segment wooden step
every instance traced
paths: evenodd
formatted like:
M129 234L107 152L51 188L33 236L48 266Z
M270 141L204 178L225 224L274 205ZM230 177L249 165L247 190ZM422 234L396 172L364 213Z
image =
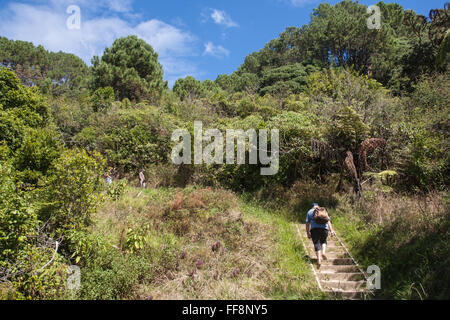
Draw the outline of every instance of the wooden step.
M346 258L350 258L347 252L343 251L345 252L327 252L326 255L328 259Z
M354 263L352 259L350 258L333 258L335 259L322 260L322 265L354 265Z
M338 291L328 290L324 290L325 293L334 298L348 300L356 300L363 299L367 296L364 291Z
M327 245L326 248L326 252L346 252L345 248L343 246L339 245ZM304 240L309 250L315 251L314 248L312 241L311 244L309 238L308 240Z
M321 281L321 285L326 289L336 290L341 291L359 291L364 289L366 285L366 281L363 280L357 281L333 280L328 280L330 281Z
M331 246L327 245L326 250L326 251L331 253L336 252L346 252L344 248L345 247L339 246Z
M326 253L327 258L331 259L335 258L339 258L345 255L345 257L348 257L348 253L343 249L335 250L337 249L331 249L327 248ZM315 248L309 248L308 247L307 252L311 257L316 257L316 253L314 249Z
M327 255L328 259L326 260L322 258L322 265L353 265L354 263L353 261L348 254L340 253L339 253L335 255ZM315 253L313 255L312 252L309 256L311 260L315 263L317 263L317 257Z
M360 271L358 265L351 257L347 250L336 237L329 237L327 242L327 248L326 252L327 260L322 260L321 268L317 268L317 260L312 241L306 237L306 233L304 230L304 225L300 225L301 229L298 229L299 236L306 247L305 249L309 257L312 267L316 272L317 281L320 282L323 292L327 293L331 297L339 299L362 299L369 298L370 291L366 290L366 282L364 274Z
M358 272L332 272L328 271L330 272L320 272L319 271L318 276L320 280L329 281L331 280L358 281L364 280L364 276L362 273Z
M320 273L332 272L337 273L352 273L359 272L359 270L357 266L353 264L354 265L322 265L320 269Z

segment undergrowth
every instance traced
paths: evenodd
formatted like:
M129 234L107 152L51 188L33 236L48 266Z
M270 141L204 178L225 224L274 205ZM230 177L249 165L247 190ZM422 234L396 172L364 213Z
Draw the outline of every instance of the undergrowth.
M394 299L448 299L450 295L450 269L449 265L450 249L448 243L450 227L448 194L442 193L434 193L422 196L406 196L392 194L372 193L368 191L363 201L359 203L351 203L348 198L342 198L337 209L331 211L335 227L349 245L352 252L360 264L365 268L371 265L377 265L381 270L381 289L377 294L377 298Z
M94 226L88 236L78 240L82 280L78 298L85 299L316 299L323 298L314 283L302 248L289 214L264 207L244 197L240 198L231 192L219 189L189 187L183 189L169 188L147 189L143 190L127 187L122 196L108 202L96 213Z

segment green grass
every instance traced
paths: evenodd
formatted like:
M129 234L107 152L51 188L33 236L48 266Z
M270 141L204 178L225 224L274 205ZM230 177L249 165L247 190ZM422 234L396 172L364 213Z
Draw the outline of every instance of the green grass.
M450 295L450 269L449 265L450 247L448 243L449 229L449 222L445 214L426 224L416 215L409 213L409 220L400 217L381 223L367 222L367 212L346 209L331 211L334 225L339 234L346 242L355 258L365 270L369 265L377 265L381 270L381 290L377 291L376 298L391 299L448 299Z
M94 226L88 240L92 247L85 261L81 261L84 284L80 298L109 299L144 299L150 297L157 299L327 299L317 286L295 225L303 220L304 214L298 210L277 205L269 201L263 202L247 194L238 196L230 191L189 186L185 188L162 188L141 190L129 187L118 201L110 201L96 214ZM391 201L374 199L372 204L368 201L365 209L351 205L343 199L329 211L335 228L348 246L352 254L364 269L371 265L380 266L382 288L375 297L391 299L444 299L449 297L449 247L448 243L449 223L444 210L424 214L413 211L416 204L406 196L398 206L390 208L381 207L380 200L386 207ZM219 241L226 250L213 253L211 246ZM204 262L201 268L195 267L198 260ZM184 251L187 256L179 258Z
M108 201L96 214L90 235L82 241L87 249L79 253L85 257L80 262L82 269L82 289L77 297L84 299L145 299L151 297L155 299L320 299L325 298L316 285L294 224L296 218L285 210L274 210L257 202L222 189L205 189L189 186L185 188L164 188L140 190L128 187L117 201ZM221 242L221 249L214 253L211 246L217 242ZM196 267L199 260L203 261L201 267Z
M313 273L310 268L308 260L297 231L294 224L296 221L294 216L285 210L280 210L268 209L255 201L241 199L242 209L248 219L255 219L269 225L276 226L275 240L276 246L269 254L275 255L276 261L276 268L274 274L275 279L274 284L268 294L270 299L324 299L325 295L320 291L315 282Z

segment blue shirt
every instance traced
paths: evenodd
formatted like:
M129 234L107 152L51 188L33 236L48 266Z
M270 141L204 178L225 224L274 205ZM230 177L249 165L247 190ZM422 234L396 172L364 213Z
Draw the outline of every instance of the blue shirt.
M311 230L317 228L327 229L328 231L328 223L324 224L319 224L314 222L314 208L313 208L308 211L306 219L306 223L310 223L311 225Z

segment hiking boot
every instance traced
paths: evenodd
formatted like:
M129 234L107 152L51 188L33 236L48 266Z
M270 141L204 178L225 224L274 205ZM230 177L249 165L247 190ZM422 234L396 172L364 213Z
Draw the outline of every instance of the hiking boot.
M325 253L322 253L322 256L323 260L328 260L328 259Z

